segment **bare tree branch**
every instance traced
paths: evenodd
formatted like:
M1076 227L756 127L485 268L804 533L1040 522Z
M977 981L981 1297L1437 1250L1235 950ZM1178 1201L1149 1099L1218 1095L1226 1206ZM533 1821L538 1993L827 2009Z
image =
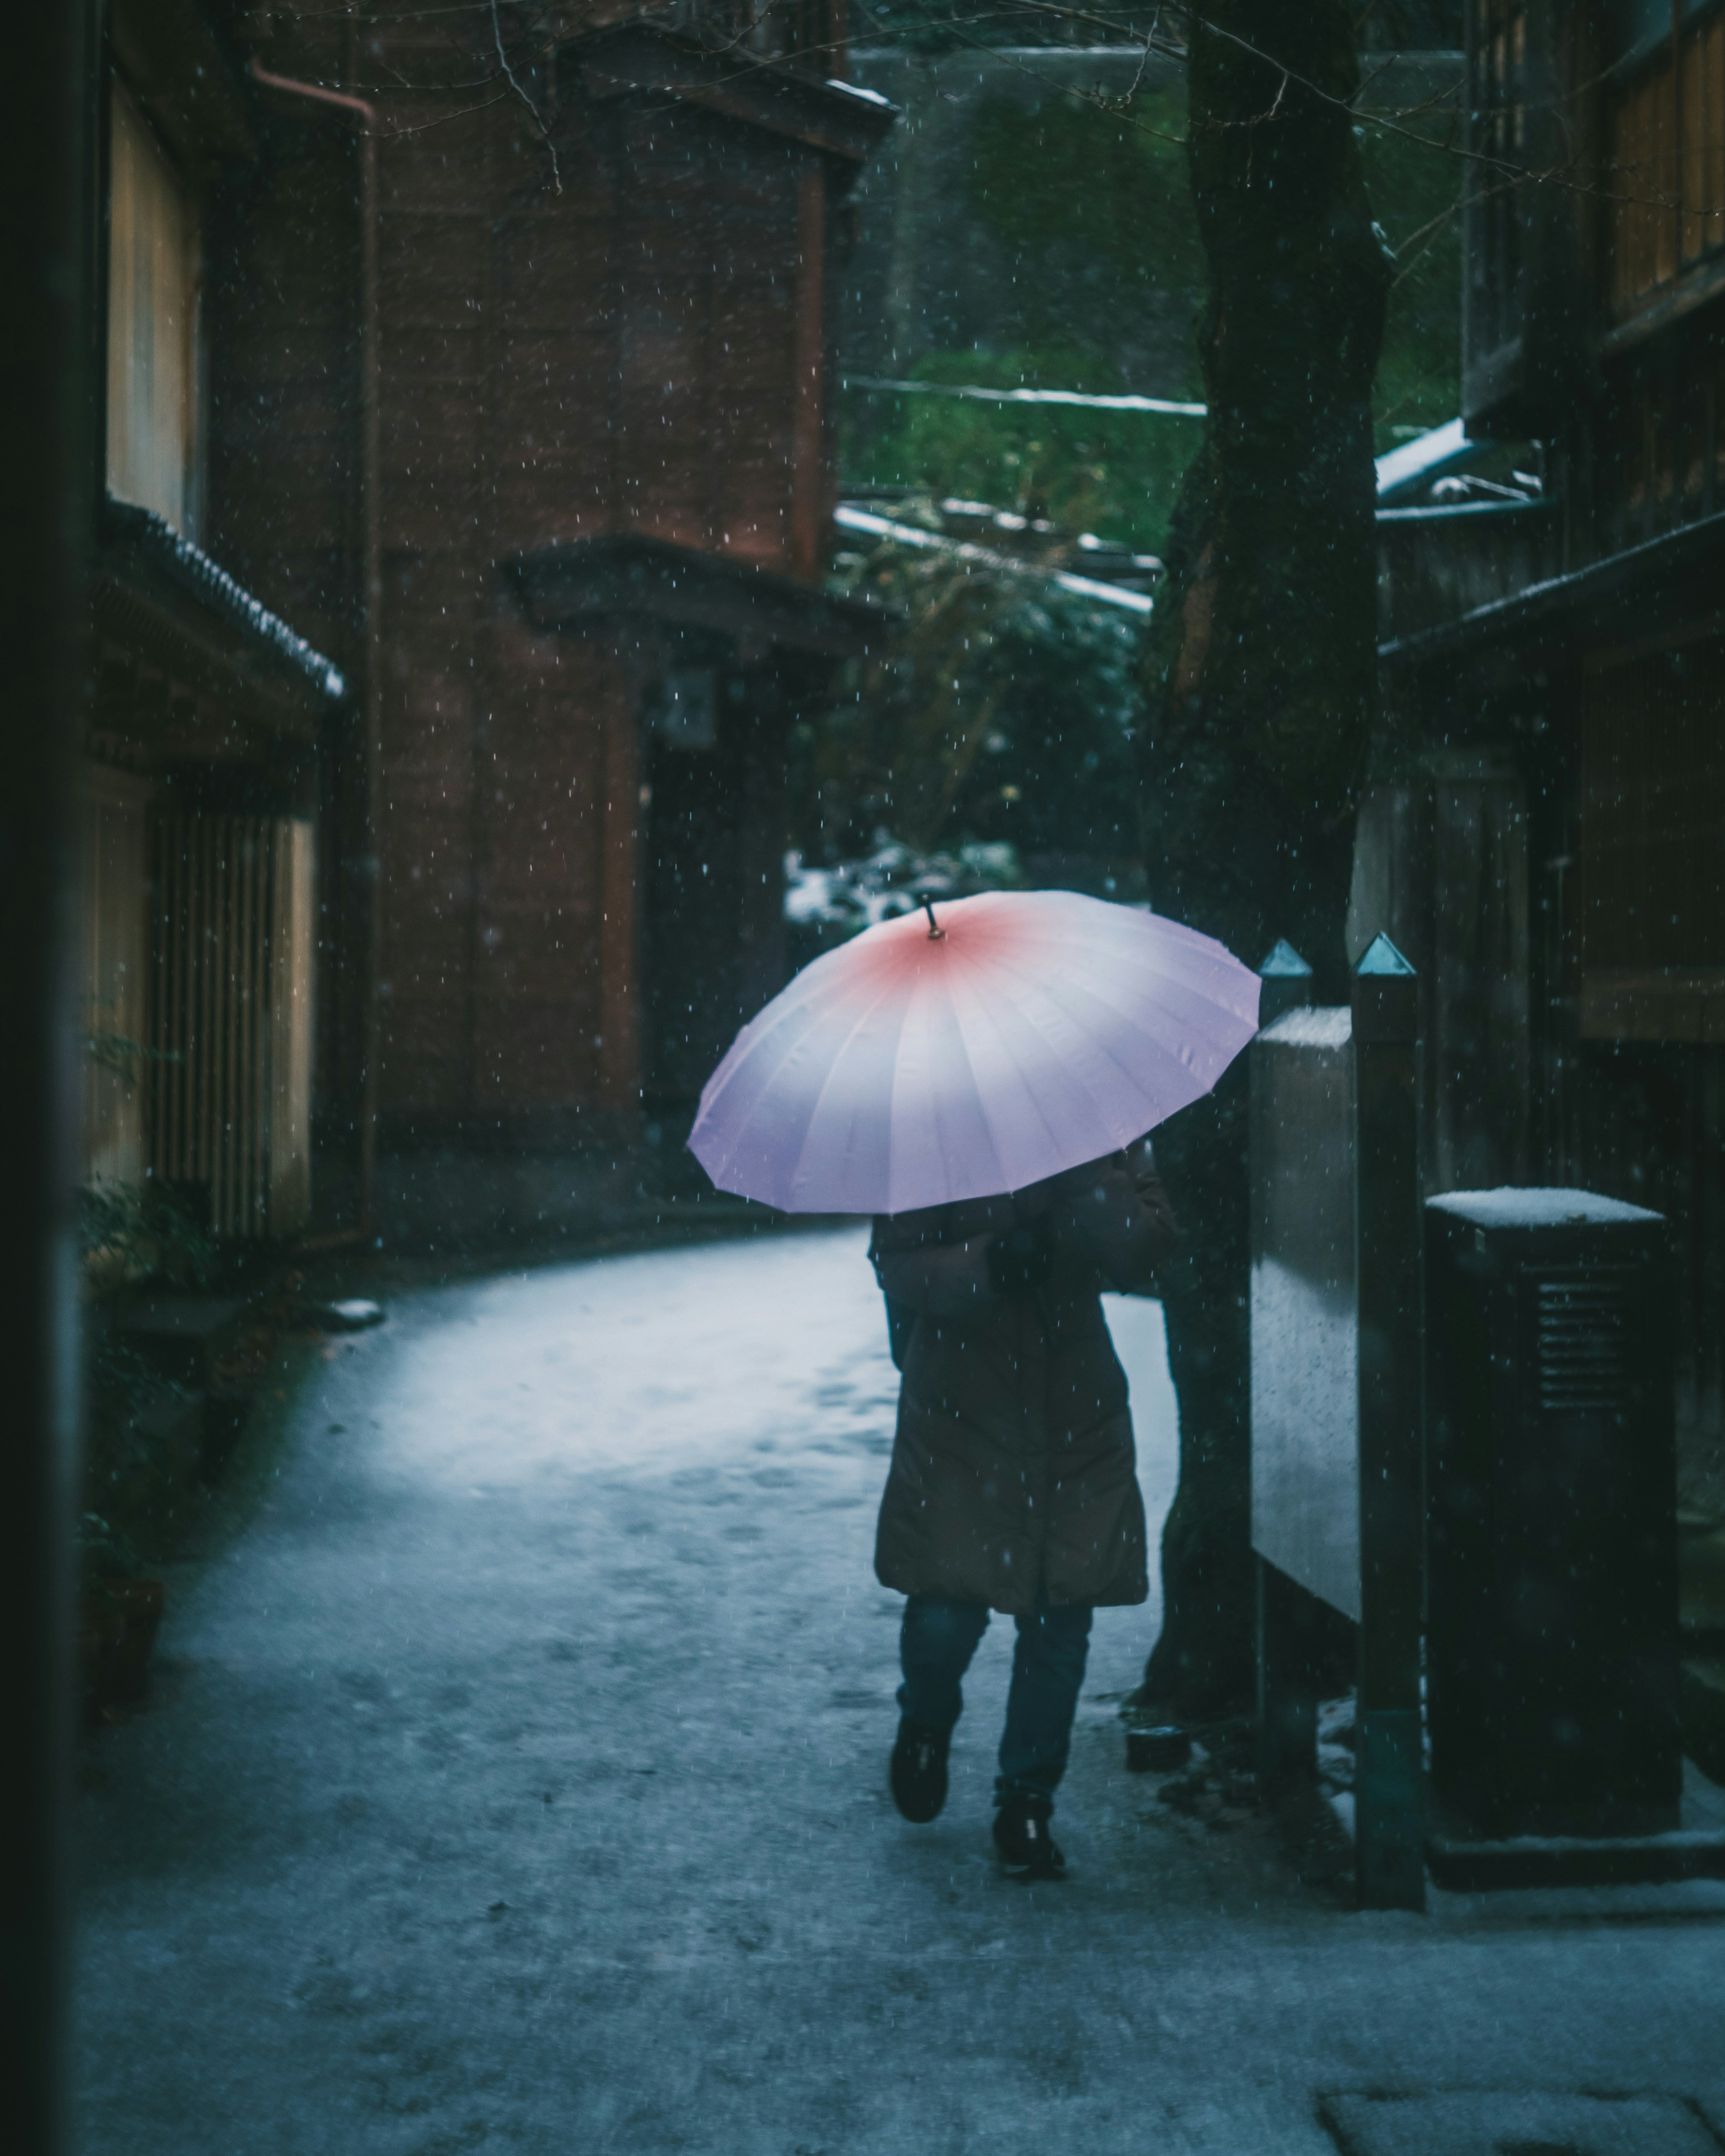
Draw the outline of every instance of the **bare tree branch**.
M536 107L514 73L503 40L497 0L490 0L490 19L498 59L511 90L526 108L545 142L550 158L555 192L559 194L562 192L557 148L551 134Z

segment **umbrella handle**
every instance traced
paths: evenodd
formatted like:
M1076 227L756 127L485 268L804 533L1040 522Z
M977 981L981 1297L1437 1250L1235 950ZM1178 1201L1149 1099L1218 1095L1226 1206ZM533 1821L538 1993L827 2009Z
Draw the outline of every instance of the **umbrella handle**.
M925 898L923 905L930 922L929 940L944 940L946 932L937 923L931 899Z

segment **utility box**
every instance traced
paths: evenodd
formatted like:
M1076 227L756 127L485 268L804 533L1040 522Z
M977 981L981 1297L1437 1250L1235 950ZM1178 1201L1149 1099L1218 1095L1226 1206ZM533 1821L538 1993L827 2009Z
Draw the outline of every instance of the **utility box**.
M1666 1222L1661 1215L1582 1190L1512 1188L1445 1195L1425 1204L1428 1570L1427 1683L1431 1783L1440 1806L1476 1834L1490 1837L1652 1835L1679 1826L1678 1627L1672 1362L1667 1317Z

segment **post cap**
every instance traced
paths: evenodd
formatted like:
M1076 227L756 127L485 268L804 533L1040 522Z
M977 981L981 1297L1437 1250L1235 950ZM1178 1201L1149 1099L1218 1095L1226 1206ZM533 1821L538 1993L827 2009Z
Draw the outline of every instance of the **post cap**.
M1352 998L1353 1037L1357 1045L1394 1042L1411 1043L1417 1039L1419 1028L1419 983L1414 968L1386 935L1378 935L1354 970Z
M1266 978L1312 978L1312 968L1285 938L1279 938L1258 968L1260 977Z
M1387 936L1380 932L1376 936L1355 969L1357 975L1368 978L1378 977L1412 976L1415 970Z

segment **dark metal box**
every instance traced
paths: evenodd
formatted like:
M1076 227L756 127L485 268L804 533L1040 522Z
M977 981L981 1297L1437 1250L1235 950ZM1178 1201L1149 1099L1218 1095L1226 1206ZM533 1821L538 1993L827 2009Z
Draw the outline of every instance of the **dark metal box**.
M1433 1791L1443 1807L1486 1835L1648 1835L1676 1828L1682 1771L1677 1716L1677 1606L1672 1375L1666 1306L1666 1224L1661 1215L1577 1189L1506 1189L1444 1195L1425 1206L1428 1532L1428 1713Z

